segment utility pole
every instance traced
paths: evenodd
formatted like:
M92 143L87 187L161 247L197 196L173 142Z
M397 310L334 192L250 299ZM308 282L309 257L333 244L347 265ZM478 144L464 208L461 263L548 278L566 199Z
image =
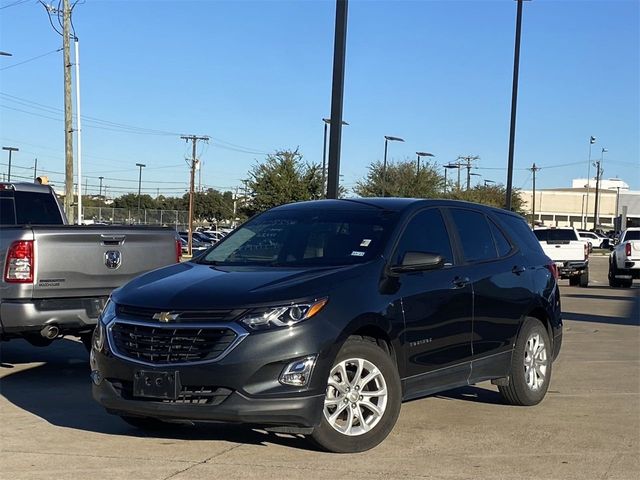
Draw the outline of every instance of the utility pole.
M540 168L536 166L535 161L530 169L532 173L533 192L532 201L532 218L531 222L532 228L535 227L535 213L536 201L535 197L536 193L536 172L540 170Z
M465 168L467 169L466 190L470 190L471 169L472 167L471 162L479 159L481 157L477 156L461 156L457 158L459 163L462 159L466 163ZM460 185L460 175L458 171L458 190Z
M74 41L75 77L76 110L76 126L77 148L77 166L78 188L78 211L77 220L78 224L82 224L83 220L82 197L82 191L81 187L82 181L82 143L80 97L80 75L79 52L79 42L78 37L74 35ZM87 190L85 185L85 195Z
M237 209L238 193L239 189L237 185L235 188L235 193L233 199L233 213L232 228L235 228L235 225L237 213Z
M102 186L104 177L102 176L100 176L99 179L99 201L102 197Z
M141 200L141 181L142 169L147 165L139 163L136 163L136 166L139 167L139 176L138 197L138 223L140 223Z
M15 152L19 151L19 149L15 147L2 147L3 150L8 151L8 169L7 182L11 182L11 170L12 156L12 152L16 151Z
M588 171L586 189L586 210L584 218L583 228L587 229L588 208L589 204L590 182L590 171L592 163L591 159L592 151L592 145L596 143L596 137L590 135L589 144L588 167Z
M63 0L63 52L64 74L64 118L65 130L64 134L65 140L65 194L64 207L67 217L71 218L71 213L74 197L73 185L74 181L73 168L74 170L73 145L72 106L71 87L71 68L70 51L71 29L70 22L71 12L69 0Z
M188 255L192 256L192 245L193 223L193 208L194 194L195 172L197 162L196 157L196 146L198 141L203 141L207 142L211 139L207 136L188 135L179 137L187 142L192 141L192 159L190 163L190 186L189 191L188 236Z
M36 182L37 174L37 165L38 161L37 156L34 160L34 174L33 179L34 177L34 183Z
M201 182L202 172L202 162L200 161L199 160L197 164L198 174L198 192L202 192Z

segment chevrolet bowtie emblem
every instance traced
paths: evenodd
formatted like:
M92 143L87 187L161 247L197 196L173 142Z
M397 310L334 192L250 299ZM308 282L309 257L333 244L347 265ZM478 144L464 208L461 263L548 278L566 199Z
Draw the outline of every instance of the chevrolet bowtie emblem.
M152 318L161 322L166 323L173 321L175 321L179 316L179 314L168 312L161 312L154 314Z

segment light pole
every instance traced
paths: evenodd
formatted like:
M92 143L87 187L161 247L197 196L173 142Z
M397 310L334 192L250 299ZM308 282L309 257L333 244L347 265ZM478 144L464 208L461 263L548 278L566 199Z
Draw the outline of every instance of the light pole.
M460 164L447 164L449 165L444 165L445 173L445 179L444 177L445 183L445 194L447 190L447 175L448 169L458 169L458 173L460 170ZM459 188L459 175L458 177L458 190Z
M141 181L142 169L147 165L139 163L135 163L137 164L135 165L139 167L139 178L138 199L138 223L140 223L140 219L141 201Z
M487 187L489 183L490 184L495 184L495 181L487 179L485 179L484 182L484 187Z
M382 197L384 197L386 193L386 178L387 160L388 142L393 141L404 142L404 139L400 138L401 137L387 136L385 135L385 139L384 158L383 162L382 183Z
M435 157L435 155L431 153L427 152L416 152L417 158L417 168L416 175L418 176L420 172L420 158L423 157Z
M328 118L323 118L324 126L323 148L322 173L322 194L323 198L326 198L326 164L327 142L328 127L332 121ZM342 126L349 125L346 121L342 121Z
M102 176L100 176L99 179L99 200L101 199L102 195L102 186L104 177Z
M615 217L617 218L618 216L619 206L620 186L616 186L618 187L610 187L609 190L617 190L616 196L615 213ZM615 222L614 225L615 227Z
M585 230L587 227L588 209L589 203L590 181L590 170L592 162L591 161L592 149L592 145L596 143L596 137L590 135L589 144L588 167L588 171L586 189L586 204L585 219L583 227Z
M511 114L508 159L507 180L505 206L506 210L511 210L512 196L512 188L514 161L515 133L516 125L516 117L519 70L521 34L522 14L523 0L517 0L517 6L516 29L515 36L514 61L511 106Z
M604 153L609 151L605 148L601 148L601 158L599 162L596 162L597 171L596 180L595 202L594 215L594 231L598 228L599 223L600 201L600 182L603 171L603 163Z
M18 152L19 150L18 148L14 147L2 147L3 150L8 151L8 170L7 181L10 182L11 180L11 170L12 156L12 152Z

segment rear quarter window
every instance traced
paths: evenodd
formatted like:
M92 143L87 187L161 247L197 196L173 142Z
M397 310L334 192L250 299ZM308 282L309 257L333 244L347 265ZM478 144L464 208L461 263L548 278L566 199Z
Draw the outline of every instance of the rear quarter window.
M497 213L495 216L499 224L504 228L506 232L521 250L534 252L544 254L541 245L524 219L510 214Z

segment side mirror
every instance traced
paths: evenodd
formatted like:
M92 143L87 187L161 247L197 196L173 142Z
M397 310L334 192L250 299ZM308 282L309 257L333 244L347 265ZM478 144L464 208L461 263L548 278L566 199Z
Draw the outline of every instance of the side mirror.
M390 269L391 273L397 274L402 273L423 271L442 268L444 265L444 258L438 254L422 252L407 252L404 256L401 264L393 266Z

